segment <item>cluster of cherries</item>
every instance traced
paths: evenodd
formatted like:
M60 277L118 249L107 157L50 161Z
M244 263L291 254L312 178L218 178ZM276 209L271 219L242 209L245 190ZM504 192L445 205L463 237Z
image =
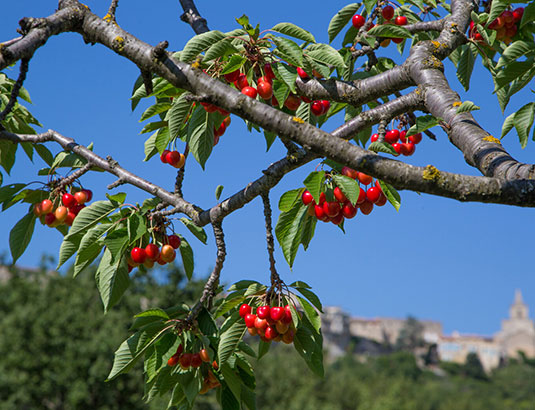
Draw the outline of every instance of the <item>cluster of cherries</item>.
M512 37L514 37L518 30L518 26L523 17L524 9L523 7L519 7L513 10L505 10L494 20L489 24L488 28L497 31L496 39L502 41L508 44L512 41ZM478 32L474 22L471 20L470 25L469 34L472 39L479 42L484 42L483 36Z
M257 335L265 342L273 341L278 342L282 341L287 344L292 344L295 334L295 328L292 321L292 314L289 304L284 307L280 306L275 306L263 305L256 308L256 314L252 313L252 307L247 303L240 305L239 312L240 316L243 318L249 334L253 337Z
M398 16L393 20L394 15L395 11L393 7L388 4L381 9L381 13L384 20L383 24L394 24L399 26L403 26L407 24L407 18L402 15ZM352 24L358 31L365 23L365 18L359 14L355 14L352 18ZM392 41L397 44L401 43L405 39L401 38L386 38L379 44L383 47L387 47L390 43ZM368 29L368 31L376 25L372 24Z
M205 349L201 349L198 353L184 353L184 348L181 343L178 347L176 352L168 359L167 364L168 366L173 367L179 364L182 369L187 371L191 368L195 369L200 368L203 362L208 363L210 362L209 352ZM211 369L209 369L205 378L204 377L203 385L199 393L204 394L212 388L216 388L221 386L220 381L216 378ZM212 365L217 371L218 366L216 361L213 361Z
M41 222L50 227L54 228L63 224L71 226L78 213L85 207L87 202L91 201L93 195L91 190L83 189L79 191L71 193L64 193L61 197L61 205L56 206L59 201L59 197L56 197L53 201L49 199L45 199L38 203L34 204L33 210L34 216L41 218Z
M179 152L175 150L174 151L164 150L161 155L160 158L162 163L166 163L176 168L181 168L184 166L185 162L185 155L184 155Z
M223 109L212 104L208 103L201 102L201 104L205 110L210 113L217 111L225 117L224 119L218 128L214 128L214 146L218 144L219 138L223 135L230 124L231 120L229 114L229 112Z
M405 130L400 131L396 129L387 130L384 137L384 142L390 144L394 149L398 155L410 156L414 154L417 145L422 139L422 135L423 134L419 133L406 137L407 131ZM380 135L376 133L371 136L370 140L372 143L378 141Z
M327 201L325 192L320 193L319 203L316 203L311 193L306 189L302 195L302 201L304 205L308 206L308 214L324 222L331 222L338 226L345 218L350 219L356 216L358 209L366 216L372 212L374 205L381 206L386 204L387 199L382 190L377 179L374 184L365 190L361 186L360 189L358 199L355 205L350 202L339 187L335 187L333 191L334 201ZM372 184L373 178L370 176L347 167L342 168L342 174L359 181L363 185L367 186Z
M163 245L160 250L157 244L153 243L148 244L145 248L139 247L135 247L130 251L130 255L127 259L128 268L128 272L131 272L133 268L143 265L149 269L153 267L155 262L161 265L173 262L176 257L176 249L180 248L181 240L177 235L172 234L172 235L165 236L167 243Z

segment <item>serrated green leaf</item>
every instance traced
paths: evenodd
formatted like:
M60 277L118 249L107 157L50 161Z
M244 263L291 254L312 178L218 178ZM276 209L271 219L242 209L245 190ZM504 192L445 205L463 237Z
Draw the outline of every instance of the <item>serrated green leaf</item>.
M401 198L399 194L395 188L388 184L384 182L379 180L379 183L381 187L381 189L383 193L386 197L389 202L393 205L397 212L399 209L401 205Z
M211 154L214 142L214 126L212 117L202 107L198 107L193 113L188 123L187 141L191 153L199 163L203 169L207 160Z
M496 84L495 91L507 86L513 81L521 77L533 69L533 66L535 62L535 58L531 57L525 61L517 62L517 61L507 64L503 69L499 71L495 78Z
M491 23L506 9L509 4L510 3L506 0L493 0L491 6L489 16L487 21L486 28Z
M9 241L10 249L13 261L13 265L17 261L24 252L29 244L33 235L35 224L36 216L31 212L27 214L17 222L10 232L9 237Z
M224 380L226 384L239 403L241 397L242 383L240 378L229 365L227 362L222 365L220 365L221 371L223 375Z
M75 219L67 236L68 237L72 237L79 233L86 231L108 216L118 208L111 201L98 201L82 209Z
M169 315L162 309L158 308L154 308L150 309L135 315L134 317L136 318L145 317L158 317L166 320L170 319Z
M9 175L12 168L15 162L16 154L17 149L18 145L10 141L4 140L0 140L0 165L4 168L8 175Z
M312 195L316 203L320 203L319 199L323 182L325 178L325 171L315 171L310 173L307 177L303 182L305 186Z
M316 331L319 332L321 327L321 321L320 317L318 313L312 305L305 299L299 296L296 296L302 308L303 308L304 314L308 319L313 326Z
M438 125L439 121L437 118L431 115L423 115L425 116L420 116L416 118L416 123L412 126L410 128L406 133L406 137L408 137L415 134L420 133L437 125Z
M35 149L38 154L48 166L51 166L53 161L53 156L51 152L44 145L40 144L35 144L34 147Z
M239 51L232 43L234 39L232 38L225 38L220 40L208 48L203 58L203 62L207 62L226 55L236 53Z
M177 235L181 238L181 242L179 250L181 255L184 269L188 280L191 280L194 270L194 257L192 249L188 242L184 238L182 235Z
M79 247L81 240L84 234L82 233L76 235L70 236L69 235L65 236L62 243L60 247L59 256L58 266L55 268L58 269L63 265L67 260L75 254Z
M364 0L364 4L366 9L367 14L370 15L372 12L374 7L378 0ZM422 6L422 10L423 12L423 8Z
M458 62L456 74L459 81L466 91L468 91L471 77L475 61L475 57L471 50L469 45L462 46L463 50L460 57Z
M88 230L82 238L78 249L74 267L73 277L75 277L84 269L92 263L101 252L103 245L102 241L100 240L105 233L112 225L110 224L100 224Z
M171 107L171 104L167 102L159 102L147 108L143 113L140 118L139 122L145 121L146 119L150 118L155 115L168 111Z
M301 287L295 287L295 289L299 292L317 309L322 313L323 313L322 306L321 302L317 295L311 291L307 288Z
M519 40L511 43L503 52L499 59L497 64L495 68L498 69L512 61L516 60L521 57L525 55L533 53L535 50L535 45L533 42L529 42L521 40Z
M303 187L298 189L291 190L284 193L279 200L278 207L281 212L287 212L291 210L296 202L300 199L304 191Z
M227 361L234 352L239 342L241 341L246 330L245 324L239 315L236 314L229 317L225 322L222 327L227 329L221 333L218 350L218 363L220 367Z
M144 146L144 151L145 157L143 161L147 161L151 158L158 153L155 144L158 133L159 132L155 132L145 141Z
M472 112L470 111L480 110L480 107L476 105L471 101L464 101L461 105L457 107L457 109L456 113L458 114L466 112Z
M296 85L295 85L298 74L296 68L294 67L283 64L274 64L273 69L274 73L278 79L282 80L289 88L292 93L296 93Z
M299 245L302 241L304 224L308 215L307 213L308 207L298 204L290 211L285 213L281 213L275 229L277 239L282 248L286 260L291 268L295 259Z
M317 43L309 46L306 50L306 54L311 58L319 62L327 65L331 65L341 70L347 67L346 66L343 58L337 50L327 44Z
M203 227L200 227L196 225L190 220L184 217L183 217L179 219L190 231L193 235L203 243L206 244L207 242L207 235Z
M187 42L183 50L180 55L181 61L187 62L191 62L202 52L209 48L210 46L226 37L222 32L216 30L212 30L195 36Z
M382 25L375 25L372 29L368 31L367 35L376 37L391 38L413 38L412 34L404 27L392 24L384 24Z
M514 126L514 118L516 113L511 113L504 121L502 127L501 137L499 138L503 139L504 136L509 133L509 132Z
M514 120L514 125L517 131L519 138L520 144L523 149L527 145L528 137L531 127L533 124L535 112L535 103L528 103L522 107L515 113Z
M259 360L268 353L269 350L271 346L271 341L267 342L266 342L262 340L259 342L258 349L258 355L257 353L258 360Z
M332 42L334 39L347 24L352 17L358 10L361 6L361 3L353 3L344 7L335 14L332 18L329 24L328 29L329 42Z
M125 227L120 229L117 229L112 232L108 234L104 240L104 244L110 252L112 257L111 263L113 264L123 256L129 243L128 231Z
M273 94L276 99L278 103L279 108L281 108L284 104L284 103L290 92L290 88L282 81L276 79L274 80L273 81Z
M174 99L171 108L168 112L166 118L169 124L169 136L171 140L177 137L179 134L180 129L184 126L184 123L190 111L193 102L188 101L187 97L191 94L187 93L181 95L178 99ZM159 152L161 153L165 147Z
M525 8L524 11L520 24L519 29L523 28L526 24L534 21L535 19L535 3L529 2Z
M331 176L338 187L339 187L350 202L355 205L358 199L360 191L360 187L357 181L351 178L344 175L335 174Z
M395 156L397 156L398 155L394 148L393 149L392 145L384 142L374 141L376 142L373 142L369 145L368 150L375 152L382 152L391 154Z
M125 291L130 286L130 280L127 267L126 258L117 258L117 260L113 262L112 253L107 249L106 249L95 274L97 285L104 307L105 312L108 312L121 298Z
M231 73L235 71L240 69L247 60L245 57L238 55L233 55L227 63L225 64L224 68L221 73L222 75Z
M289 36L308 42L315 43L316 41L314 37L311 33L292 23L283 22L285 23L280 23L274 26L271 30Z
M303 50L293 41L289 39L280 37L271 36L271 38L275 44L277 48L273 50L273 53L279 56L284 59L288 63L298 67L302 66L303 62Z

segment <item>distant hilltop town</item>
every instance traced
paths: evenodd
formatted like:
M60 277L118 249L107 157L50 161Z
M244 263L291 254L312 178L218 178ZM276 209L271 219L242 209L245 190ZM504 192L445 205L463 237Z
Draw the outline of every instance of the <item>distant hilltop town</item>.
M421 339L426 345L436 347L435 351L439 360L464 363L467 355L472 352L477 354L486 372L498 366L502 360L515 357L522 351L527 357L535 357L535 323L530 319L528 306L524 303L520 289L516 290L513 303L509 310L509 318L502 320L501 329L492 337L487 337L476 335L462 335L455 331L452 335L444 335L441 322L434 321L415 321ZM326 307L322 316L322 330L325 341L325 345L330 355L338 356L346 352L350 352L358 354L377 354L386 353L400 341L400 336L407 336L408 319L382 318L367 319L351 317L337 307Z

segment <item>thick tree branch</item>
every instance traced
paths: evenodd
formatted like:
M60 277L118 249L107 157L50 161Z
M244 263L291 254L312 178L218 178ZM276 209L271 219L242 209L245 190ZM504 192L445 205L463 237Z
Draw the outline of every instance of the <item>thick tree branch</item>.
M180 0L181 5L184 11L184 13L180 17L180 19L190 25L196 34L200 34L209 31L208 25L206 20L201 16L196 7L193 0Z

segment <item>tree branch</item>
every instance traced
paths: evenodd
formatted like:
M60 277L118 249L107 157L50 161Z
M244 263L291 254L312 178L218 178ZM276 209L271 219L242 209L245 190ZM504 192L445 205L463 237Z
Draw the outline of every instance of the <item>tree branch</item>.
M5 108L0 114L0 122L2 122L11 111L15 105L20 91L22 87L27 74L29 65L29 59L25 58L21 60L20 71L19 76L17 80L14 84L11 93L10 98Z
M206 20L201 16L196 7L193 0L180 0L181 5L184 11L184 12L180 17L180 19L190 25L196 34L200 34L209 31Z

